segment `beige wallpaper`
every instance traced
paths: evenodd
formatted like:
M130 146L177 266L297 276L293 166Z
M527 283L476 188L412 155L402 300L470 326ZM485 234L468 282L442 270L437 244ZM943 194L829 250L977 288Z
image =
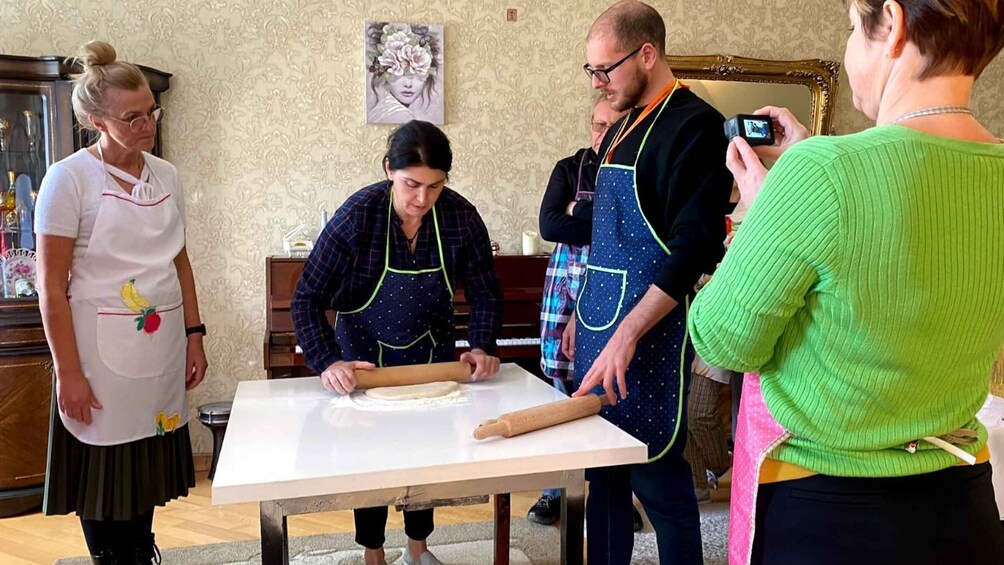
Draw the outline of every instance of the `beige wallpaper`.
M582 66L584 36L592 20L610 3L606 0L515 0L503 3L496 0L130 0L3 0L0 4L0 52L20 55L71 54L85 41L98 38L110 41L125 59L169 71L175 75L164 102L168 110L163 129L167 157L181 170L189 212L189 250L195 267L203 315L210 330L208 345L211 368L207 381L191 396L192 405L232 397L238 380L262 378L262 342L264 323L264 256L280 251L280 234L302 221L316 231L322 206L332 211L350 192L379 178L382 148L390 127L364 125L361 22L369 20L445 23L446 132L454 143L455 161L451 185L475 202L505 252L518 252L520 231L535 226L538 203L554 162L586 143L590 90ZM777 59L818 58L841 60L848 25L842 0L656 0L670 30L668 49L672 54L730 54ZM975 103L976 112L997 132L1004 135L1004 65L999 60L983 80ZM839 132L855 131L868 124L853 111L844 85L836 123ZM212 450L208 434L198 425L192 425L198 453ZM505 8L518 8L518 22L505 23Z

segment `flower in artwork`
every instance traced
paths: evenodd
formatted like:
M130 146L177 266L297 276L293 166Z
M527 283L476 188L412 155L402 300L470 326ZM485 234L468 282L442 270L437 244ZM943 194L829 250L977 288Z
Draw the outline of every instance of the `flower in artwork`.
M386 78L413 75L425 75L434 74L439 47L439 40L431 34L428 26L388 23L386 24L370 24L368 32L368 44L367 54L370 61L369 72Z

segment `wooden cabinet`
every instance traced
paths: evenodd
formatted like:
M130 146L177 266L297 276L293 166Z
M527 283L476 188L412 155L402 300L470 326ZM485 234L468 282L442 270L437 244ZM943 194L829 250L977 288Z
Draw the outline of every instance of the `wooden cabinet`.
M52 362L43 332L36 300L0 300L0 518L20 513L40 505L45 475L52 383Z
M7 193L15 183L16 206L0 205L0 251L7 257L11 249L34 250L34 236L28 236L34 211L34 199L45 171L51 164L94 142L92 134L78 127L72 112L70 75L80 70L65 64L64 57L28 57L0 55L0 133L3 137L0 149L0 194ZM52 360L45 340L37 298L2 298L13 293L0 291L0 518L36 508L41 501L45 475L52 386ZM169 88L170 74L141 67L159 104L161 94ZM161 155L160 131L153 154Z

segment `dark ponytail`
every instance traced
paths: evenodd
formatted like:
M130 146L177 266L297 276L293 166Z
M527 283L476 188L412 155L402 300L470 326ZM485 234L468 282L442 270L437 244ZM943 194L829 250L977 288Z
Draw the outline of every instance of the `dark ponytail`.
M439 128L429 122L413 120L396 129L388 138L387 149L383 162L392 171L415 166L425 166L431 169L440 170L448 174L452 166L452 152L448 138Z

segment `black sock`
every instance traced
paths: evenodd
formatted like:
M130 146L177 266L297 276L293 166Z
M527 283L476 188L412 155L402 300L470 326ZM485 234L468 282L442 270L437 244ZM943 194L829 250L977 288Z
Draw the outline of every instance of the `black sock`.
M93 520L80 518L81 524L85 540L91 555L96 556L109 553L117 547L120 539L131 527L130 521L106 520Z
M91 555L99 555L103 552L109 552L118 547L133 547L136 542L146 542L151 539L152 531L153 509L136 516L130 520L93 520L80 518L84 537Z

